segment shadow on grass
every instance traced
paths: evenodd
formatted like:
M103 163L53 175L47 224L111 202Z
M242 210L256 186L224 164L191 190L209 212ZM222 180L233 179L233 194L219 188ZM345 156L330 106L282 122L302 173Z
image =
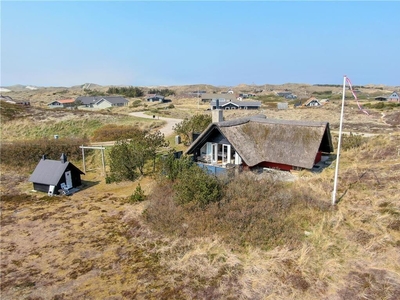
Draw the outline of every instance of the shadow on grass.
M101 181L90 181L82 180L82 184L79 188L79 190L85 190L92 187L97 185L100 184Z

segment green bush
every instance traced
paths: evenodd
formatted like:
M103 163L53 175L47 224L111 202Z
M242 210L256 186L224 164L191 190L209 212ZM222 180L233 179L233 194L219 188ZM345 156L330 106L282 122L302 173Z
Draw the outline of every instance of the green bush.
M145 200L146 198L146 197L142 188L141 187L140 183L139 183L135 190L135 192L131 195L129 200L130 200L131 203L141 202Z
M192 159L188 156L184 156L179 159L176 159L173 152L170 153L161 157L160 161L161 167L161 172L162 176L172 181L175 181L178 177L179 174L183 172L183 170L187 169L191 167L193 163Z
M177 180L173 186L175 193L175 201L179 204L183 205L189 203L193 203L204 209L209 203L220 201L222 194L222 187L217 177L208 174L196 165L193 165L179 173Z
M142 101L140 100L135 100L132 104L131 106L134 108L138 107L142 105Z

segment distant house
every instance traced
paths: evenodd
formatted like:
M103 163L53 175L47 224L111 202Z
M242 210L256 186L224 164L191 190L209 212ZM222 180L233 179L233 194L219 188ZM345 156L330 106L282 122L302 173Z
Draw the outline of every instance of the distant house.
M13 100L13 98L9 96L6 96L0 95L0 100L2 100L6 102L11 104L15 104L27 106L30 106L30 101L24 100Z
M400 102L400 93L395 91L390 95L388 96L387 100L389 101L396 102Z
M375 100L380 101L387 101L387 97L385 96L378 96L374 98Z
M29 182L32 182L34 190L39 191L45 192L51 194L58 194L63 190L68 190L72 188L75 188L81 185L81 174L85 174L71 163L67 159L66 155L63 153L60 158L60 160L53 160L47 159L44 155L39 162L34 171L29 178Z
M150 102L163 102L165 101L165 97L161 95L153 94L148 94L146 98L147 101Z
M215 99L210 102L211 109L217 109L218 107L222 109L259 109L261 105L261 101L234 101L222 99Z
M60 99L62 100L57 100L50 103L48 105L49 108L64 108L71 107L75 106L75 99Z
M291 92L277 92L276 95L280 97L284 97L286 99L297 99L297 96L295 95Z
M227 94L229 93L223 94L204 93L202 94L201 95L201 101L204 102L211 102L211 101L219 99L221 101L237 100L237 97L233 94Z
M277 106L278 110L287 110L288 108L288 103L286 102L281 102L277 103Z
M105 108L116 107L127 106L129 102L129 101L124 98L120 96L101 96L91 97L83 96L81 97L77 97L75 101L77 104L88 108L104 109Z
M245 99L250 98L255 96L254 94L246 93L240 93L239 96L240 97L243 99Z
M212 166L221 168L240 167L247 169L260 168L274 168L287 171L295 169L311 169L322 160L323 155L333 152L333 146L328 122L298 121L267 119L264 115L226 121L222 121L211 123L190 146L184 154L193 155L194 160L203 166Z
M322 105L318 99L314 97L312 97L306 101L303 105L304 106L308 107L312 107L321 106Z

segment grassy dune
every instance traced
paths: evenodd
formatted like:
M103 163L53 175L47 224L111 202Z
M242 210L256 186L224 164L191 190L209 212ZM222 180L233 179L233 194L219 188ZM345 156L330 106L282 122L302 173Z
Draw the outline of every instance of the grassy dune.
M330 207L334 170L334 164L320 173L299 172L297 181L287 186L291 194L307 201L317 201L327 209L319 210L305 204L299 209L284 210L286 221L297 226L281 227L296 234L296 242L276 245L271 241L266 248L256 242L239 245L227 237L230 231L224 228L200 230L205 225L197 220L178 219L187 216L171 207L169 213L175 213L176 230L163 229L147 219L143 212L149 213L151 206L168 198L168 189L158 190L159 183L148 175L139 182L150 200L137 204L130 204L127 199L134 191L139 181L105 184L100 168L99 156L91 159L81 192L68 197L49 197L31 191L32 185L26 181L30 173L23 169L10 170L1 165L1 299L299 299L400 299L400 134L397 119L400 110L381 111L372 109L370 118L346 106L346 130L377 133L377 136L366 137L360 146L344 150L341 155L338 191L339 203L334 207ZM76 134L83 134L88 124L95 127L97 122L126 124L132 121L126 115L117 120L115 116L71 117L66 114L65 119L59 118L51 120L18 119L5 122L6 133L11 135L11 139L27 136L24 132L31 130L39 135L53 126L80 127ZM339 106L333 104L330 108L282 111L265 109L264 113L269 117L296 119L327 119L337 127ZM211 210L195 214L196 218L210 218ZM268 241L267 231L260 229L259 237ZM225 114L228 118L240 115L238 111ZM254 195L249 188L241 194ZM239 187L232 199L241 195ZM237 219L237 226L242 226L241 220ZM257 188L256 181L250 187Z

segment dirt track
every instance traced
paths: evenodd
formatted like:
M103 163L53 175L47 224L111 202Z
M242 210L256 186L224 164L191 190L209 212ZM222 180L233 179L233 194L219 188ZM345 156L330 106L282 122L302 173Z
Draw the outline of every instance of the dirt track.
M182 121L182 119L175 119L162 117L156 116L154 117L160 120L166 121L167 123L164 127L160 129L160 132L164 134L165 136L166 137L172 135L174 131L173 130L173 126ZM133 113L129 113L129 115L137 117L146 118L154 118L151 116L147 115L143 112L131 112Z

